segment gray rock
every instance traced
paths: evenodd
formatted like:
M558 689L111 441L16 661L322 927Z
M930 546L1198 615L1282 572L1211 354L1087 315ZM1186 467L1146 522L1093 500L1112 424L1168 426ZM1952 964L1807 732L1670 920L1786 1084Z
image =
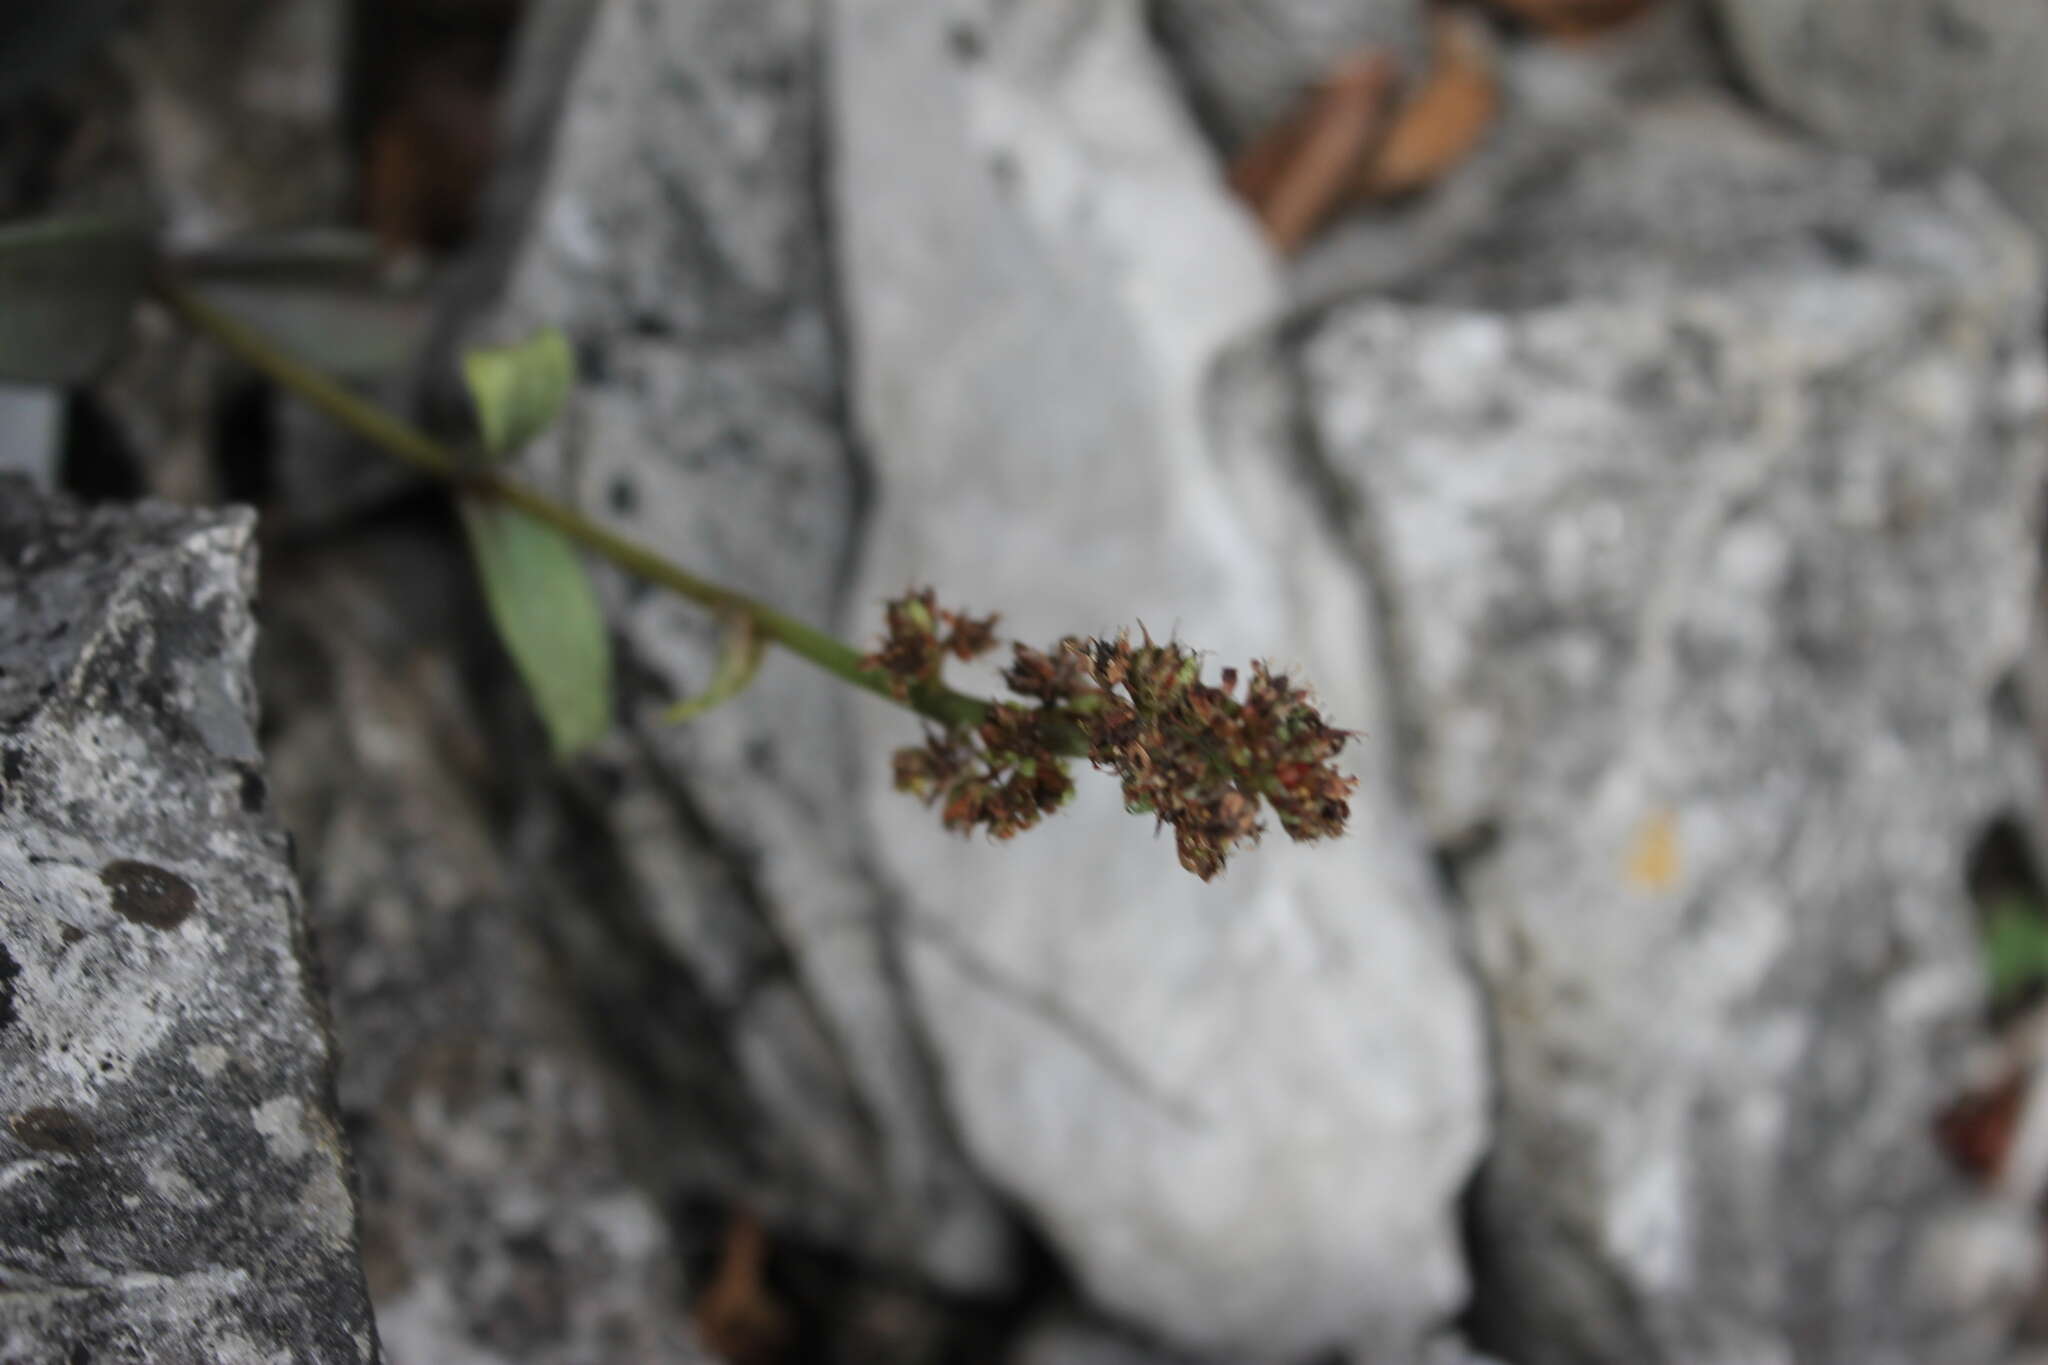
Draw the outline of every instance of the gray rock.
M1083 1318L1061 1314L1049 1317L1026 1328L1009 1356L1009 1365L1187 1365L1186 1358L1138 1343Z
M114 60L87 116L94 135L77 137L79 148L55 169L62 203L118 207L157 223L167 245L203 249L246 234L267 234L334 223L342 211L351 173L343 126L342 89L348 5L342 0L179 0L126 6L127 21L112 45ZM204 504L224 496L213 443L222 395L247 378L246 368L154 307L139 308L129 345L95 386L96 397L138 460L145 490L173 501ZM351 469L380 468L359 446L350 446ZM294 492L307 476L294 468L279 483Z
M132 81L142 153L169 239L189 247L246 232L329 221L340 208L348 177L342 120L343 49L349 8L340 0L182 0L143 6L120 48L125 72Z
M1474 1350L1463 1337L1455 1333L1446 1333L1427 1344L1418 1359L1417 1365L1506 1365L1501 1358ZM1355 1365L1373 1365L1368 1359L1360 1358Z
M877 703L861 715L863 792L874 857L903 898L918 1012L974 1158L1040 1225L1098 1303L1192 1349L1278 1356L1355 1343L1397 1360L1463 1297L1453 1207L1483 1138L1481 1049L1473 991L1454 956L1444 909L1374 743L1361 746L1353 834L1313 851L1273 842L1206 887L1177 868L1171 849L1123 816L1113 782L1085 779L1072 811L999 850L943 834L930 813L888 789L888 752L917 730ZM1245 432L1208 432L1204 383L1221 346L1279 309L1280 282L1251 225L1215 182L1212 162L1131 4L1043 3L991 15L976 5L864 1L833 6L835 189L860 426L871 464L874 506L849 633L873 631L873 604L908 582L933 582L947 601L1003 612L1006 631L1040 643L1143 621L1230 660L1272 655L1316 681L1337 721L1378 733L1378 675L1360 580L1321 532L1315 507L1271 457L1286 435L1241 410Z
M2039 76L2048 61L2048 14L2040 6L1996 0L1714 0L1742 75L1767 101L1828 141L1906 168L1929 171L1960 163L1980 170L2039 235L2048 241L2048 105L2039 96Z
M0 383L0 475L18 475L46 493L54 488L61 449L64 394L53 388Z
M0 1115L0 1355L9 1359L374 1361L378 1352L357 1255L356 1210L331 1088L329 1039L284 838L264 812L247 665L251 645L252 519L244 512L198 514L155 504L86 512L12 482L0 484Z
M409 1362L696 1362L679 1259L659 1194L635 1182L672 1120L653 1104L553 953L541 925L602 912L522 865L488 815L510 773L493 763L484 735L491 718L460 674L461 642L474 639L483 619L459 549L421 530L399 529L296 555L279 551L266 581L259 663L271 802L298 839L311 924L327 970L340 1062L336 1086L359 1170L365 1269L381 1335L393 1358ZM701 1086L675 1101L685 1112L710 1106Z
M1473 257L1405 302L1357 301L1329 318L1306 345L1313 425L1384 595L1407 781L1477 921L1502 1070L1498 1144L1481 1186L1479 1314L1515 1358L1536 1362L1965 1361L1986 1358L2038 1252L2018 1210L1976 1205L1938 1158L1928 1128L1972 1028L1982 989L1962 868L1971 840L2002 808L2034 800L2000 759L2017 737L1989 702L2021 643L2033 566L2028 520L2041 469L2045 372L2036 335L2041 283L2024 235L1971 183L1888 192L1860 165L1815 154L1734 114L1693 103L1638 111L1612 142L1528 201Z
M618 527L697 570L823 625L840 609L859 498L853 455L846 438L817 168L822 163L819 32L814 6L795 0L654 6L610 0L595 12L544 175L531 195L493 329L511 335L548 322L570 329L585 378L563 431L527 452L527 472ZM662 1059L680 1086L731 1073L736 1106L677 1131L668 1152L683 1183L743 1199L784 1228L924 1272L944 1285L990 1289L1012 1269L1009 1226L958 1158L907 1008L886 898L855 815L844 688L789 657L773 657L743 697L687 728L664 725L659 712L709 681L718 654L717 623L687 603L622 579L606 579L619 639L626 736L608 756L604 793L591 795L580 831L556 827L566 866L601 884L619 917L563 945L594 979L659 969L687 981L712 1021Z

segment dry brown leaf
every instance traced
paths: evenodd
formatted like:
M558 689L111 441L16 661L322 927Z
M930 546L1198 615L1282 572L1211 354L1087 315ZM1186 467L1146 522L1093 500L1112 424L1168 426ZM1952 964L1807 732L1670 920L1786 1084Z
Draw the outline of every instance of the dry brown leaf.
M1652 0L1491 0L1495 7L1515 16L1552 37L1571 39L1591 37L1634 20L1650 7Z
M388 248L446 248L458 242L467 232L493 157L493 107L491 90L427 72L406 87L398 102L380 117L370 138L364 181L364 213L367 224Z
M492 167L499 81L520 21L521 0L367 0L356 4L362 69L352 75L352 96L366 127L362 173L363 212L366 224L393 250L446 250L459 244L472 226L475 205Z
M1347 58L1318 87L1304 109L1261 137L1234 161L1229 176L1232 187L1252 206L1273 245L1283 253L1293 253L1352 194L1362 167L1367 166L1384 127L1384 110L1394 82L1393 66L1385 54L1368 48Z
M1958 1169L1988 1186L1998 1179L2017 1128L2026 1094L2026 1076L2016 1074L1991 1090L1967 1096L1950 1105L1937 1119L1935 1127L1936 1140Z
M1683 864L1678 825L1672 811L1659 809L1644 819L1631 838L1625 863L1625 879L1633 889L1650 893L1662 893L1670 890L1680 882Z
M711 1282L696 1301L693 1315L701 1341L718 1358L740 1365L775 1365L785 1359L793 1335L788 1315L774 1299L764 1279L766 1239L758 1219L742 1209L730 1216L720 1264Z
M1468 13L1439 10L1432 20L1432 66L1427 80L1399 108L1358 189L1364 198L1380 199L1410 192L1431 184L1464 160L1475 149L1498 113L1499 97L1491 48L1484 25Z

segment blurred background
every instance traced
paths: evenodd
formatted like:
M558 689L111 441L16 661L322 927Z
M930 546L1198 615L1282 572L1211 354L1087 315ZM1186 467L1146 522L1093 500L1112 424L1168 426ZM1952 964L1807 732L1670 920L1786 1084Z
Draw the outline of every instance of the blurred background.
M460 349L562 327L580 372L565 422L519 456L521 475L697 571L866 645L885 599L919 583L1035 645L1144 623L1232 665L1263 657L1312 681L1361 781L1344 840L1260 848L1206 886L1095 776L1061 817L1012 845L955 838L888 779L917 722L780 655L734 703L680 728L661 716L715 673L720 625L690 604L600 569L623 725L590 755L558 766L489 630L446 498L147 306L112 364L82 386L0 388L0 467L85 499L254 504L261 550L257 674L269 800L290 834L328 989L377 1330L394 1365L571 1362L1498 1365L2011 1365L2048 1360L2048 904L2040 876L2048 654L2035 622L2047 391L2042 263L2048 228L2048 6L1989 0L16 0L0 13L0 222L87 211L147 215L208 298L383 405L461 437Z

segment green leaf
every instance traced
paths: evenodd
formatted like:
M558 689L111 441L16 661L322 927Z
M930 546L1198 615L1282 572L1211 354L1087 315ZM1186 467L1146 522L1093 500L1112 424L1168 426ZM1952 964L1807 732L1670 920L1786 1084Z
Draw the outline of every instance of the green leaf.
M105 363L126 336L133 306L147 285L152 258L152 236L138 223L108 218L46 219L0 227L0 380L63 385L87 378Z
M557 757L567 757L603 736L612 725L612 665L609 641L597 599L574 545L558 531L524 513L484 497L472 495L461 499L462 518L493 621L549 732Z
M740 615L729 618L718 663L711 682L702 693L678 702L665 713L664 719L672 723L680 723L700 716L737 695L749 684L758 671L766 644L751 616Z
M523 342L508 347L472 349L462 357L463 372L474 402L487 451L496 456L505 457L552 425L564 405L575 378L574 357L568 342L559 330L550 328Z
M2048 918L2039 906L2024 897L2008 897L1992 904L1984 933L1986 957L1994 1000L2006 1001L2029 986L2048 979Z

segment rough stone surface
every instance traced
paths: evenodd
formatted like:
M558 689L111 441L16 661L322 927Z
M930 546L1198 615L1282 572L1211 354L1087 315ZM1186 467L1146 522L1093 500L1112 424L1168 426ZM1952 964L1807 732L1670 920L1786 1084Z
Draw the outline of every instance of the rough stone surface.
M328 221L339 207L347 175L342 130L342 50L348 7L340 0L159 0L142 6L121 43L121 61L134 86L142 150L168 236L182 246L217 240L230 234Z
M117 205L156 224L166 243L182 249L216 246L244 234L271 234L335 222L343 208L351 172L343 127L342 88L347 0L146 0L129 5L84 118L50 173L58 205ZM246 368L154 307L139 308L129 343L95 384L95 396L123 438L148 492L182 503L209 503L225 496L215 443L224 398L248 377ZM354 469L382 467L358 446L350 446ZM293 492L306 480L302 467L281 479L279 492ZM390 489L388 477L371 486Z
M1085 780L1072 812L1002 849L945 835L928 812L888 789L888 752L915 729L876 704L859 733L874 854L903 899L918 1010L974 1158L1040 1225L1098 1302L1194 1349L1280 1356L1351 1342L1399 1359L1464 1293L1452 1211L1483 1137L1481 1048L1474 994L1455 957L1445 910L1374 745L1362 748L1353 834L1313 851L1274 842L1207 887L1179 870L1169 847L1123 816L1112 782ZM864 1L833 5L835 193L860 424L875 496L850 631L872 632L872 604L908 582L933 582L950 601L1003 612L1007 632L1041 642L1143 621L1229 659L1271 655L1315 680L1338 721L1377 731L1376 671L1359 579L1321 533L1315 508L1268 460L1271 442L1211 443L1204 429L1204 375L1222 344L1276 311L1281 287L1253 228L1218 187L1211 158L1129 4L1059 3L1019 7Z
M1873 155L1888 163L1926 172L1964 163L1982 172L2044 241L2048 239L2048 103L2040 99L2040 73L2048 64L2048 8L2005 0L1714 0L1741 74L1768 101L1829 142Z
M2038 1253L2013 1211L1975 1205L1941 1164L1928 1132L1979 1005L1978 964L1962 869L1972 838L2008 803L2039 799L2011 785L1999 757L2017 738L1989 701L2020 647L2032 570L2028 520L2041 470L2040 281L2024 235L1970 182L1890 192L1863 165L1821 157L1722 108L1689 103L1639 111L1608 145L1527 200L1475 254L1407 302L1359 301L1333 314L1306 343L1311 421L1383 598L1408 783L1478 923L1501 1068L1499 1135L1481 1190L1479 1310L1505 1353L1525 1362L1957 1362L1985 1358Z
M63 422L63 394L56 389L0 382L0 476L18 475L46 493L54 487L61 446Z
M1056 1315L1025 1329L1009 1357L1009 1365L1188 1365L1186 1357L1139 1343L1105 1329L1100 1325L1075 1317Z
M823 155L817 10L801 0L658 6L611 0L597 8L508 277L496 326L508 334L553 322L575 337L585 378L563 432L529 452L528 470L621 530L804 619L829 624L843 594L859 498L853 455L846 441L817 170ZM945 1285L993 1288L1011 1273L1008 1226L957 1157L908 1013L884 898L855 818L844 688L789 657L772 657L747 694L687 728L662 724L659 711L712 676L718 625L686 602L621 580L612 583L627 730L563 855L619 912L609 935L590 933L564 945L597 980L624 969L693 996L715 1021L659 1061L684 1085L710 1074L729 1077L732 1106L675 1134L671 1155L685 1184L743 1199L783 1228L920 1269Z
M396 1365L568 1365L572 1362L696 1363L678 1252L659 1198L634 1180L671 1121L645 1096L551 952L539 925L597 914L573 892L522 869L490 815L490 795L507 774L493 763L475 697L457 664L483 619L459 549L430 528L401 526L297 555L280 551L267 575L257 676L262 686L270 801L297 838L313 935L326 965L340 1060L337 1081L341 1118L351 1136L361 1193L364 1265L384 1347ZM685 1115L709 1103L701 1086L673 1098Z
M378 1353L357 1255L356 1212L329 1079L330 1047L284 838L264 812L247 665L251 644L252 522L246 513L197 514L155 505L87 512L0 481L0 1266L0 1359L370 1362Z

